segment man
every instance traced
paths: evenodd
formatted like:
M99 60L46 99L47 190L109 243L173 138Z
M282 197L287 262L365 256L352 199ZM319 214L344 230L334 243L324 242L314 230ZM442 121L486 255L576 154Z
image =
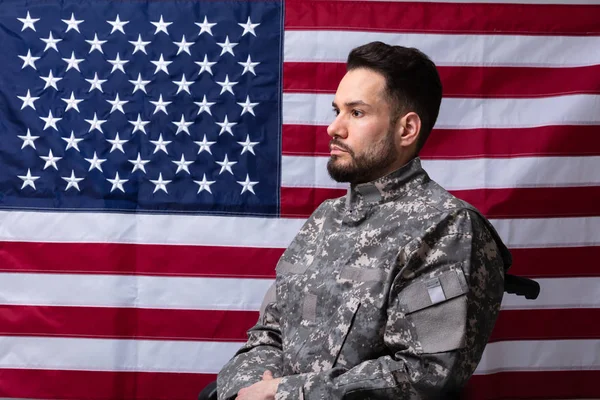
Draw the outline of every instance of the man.
M504 272L511 264L510 254L489 222L471 206L455 198L430 179L421 167L418 155L437 118L442 95L442 87L435 65L418 50L375 42L354 49L348 57L347 72L339 85L333 104L335 119L328 128L331 154L327 169L333 179L351 184L346 197L323 202L307 221L278 263L276 283L265 296L258 323L248 332L249 340L217 376L219 399L440 399L453 397L465 385L477 366L498 314L503 293Z

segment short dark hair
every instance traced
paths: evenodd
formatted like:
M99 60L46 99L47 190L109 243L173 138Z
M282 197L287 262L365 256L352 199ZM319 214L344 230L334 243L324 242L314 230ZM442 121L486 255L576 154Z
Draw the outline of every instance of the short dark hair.
M422 122L421 130L417 142L417 155L425 143L438 117L442 96L442 84L436 67L429 57L416 48L409 48L401 46L393 46L377 41L354 48L349 54L347 62L347 71L363 68L375 71L383 75L386 81L386 91L392 102L392 107L396 107L396 112L392 112L393 122L401 115L412 111L418 114Z

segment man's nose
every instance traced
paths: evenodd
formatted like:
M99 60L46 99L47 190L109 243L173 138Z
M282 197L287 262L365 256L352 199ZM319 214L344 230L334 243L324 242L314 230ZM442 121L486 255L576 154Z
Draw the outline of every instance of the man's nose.
M347 130L340 114L340 115L337 116L327 128L327 132L330 137L339 137L346 138L347 136Z

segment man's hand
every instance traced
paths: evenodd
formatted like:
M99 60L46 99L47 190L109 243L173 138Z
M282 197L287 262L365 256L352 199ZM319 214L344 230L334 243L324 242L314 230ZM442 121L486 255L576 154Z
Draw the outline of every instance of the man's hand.
M263 374L262 378L263 380L240 390L237 395L236 400L274 400L278 385L281 379L281 378L275 379L270 371L266 370Z

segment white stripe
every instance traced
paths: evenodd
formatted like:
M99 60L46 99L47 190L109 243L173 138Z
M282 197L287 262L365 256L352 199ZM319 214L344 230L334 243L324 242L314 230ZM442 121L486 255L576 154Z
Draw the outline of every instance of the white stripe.
M338 30L287 30L285 33L284 62L345 62L350 51L355 47L374 41L380 41L393 45L418 48L426 54L439 66L516 66L561 67L594 65L600 63L600 36L562 36L450 34L398 33Z
M553 125L591 125L600 124L600 95L577 94L539 98L488 98L484 99L468 98L443 98L435 128L442 129L506 128L523 128ZM318 125L325 126L333 122L334 116L332 109L333 94L298 93L283 93L283 123L295 125Z
M594 277L587 277L585 278L538 278L534 279L540 284L540 293L538 298L534 300L529 300L523 297L512 294L505 293L502 303L502 310L541 309L557 309L580 308L600 308L600 278Z
M446 189L451 190L494 188L570 187L575 186L593 186L600 185L600 156L590 156L588 157L538 157L457 159L447 160L422 160L423 167L433 179ZM329 175L326 167L329 157L311 156L282 156L282 187L327 188L347 189L348 184L335 182Z

